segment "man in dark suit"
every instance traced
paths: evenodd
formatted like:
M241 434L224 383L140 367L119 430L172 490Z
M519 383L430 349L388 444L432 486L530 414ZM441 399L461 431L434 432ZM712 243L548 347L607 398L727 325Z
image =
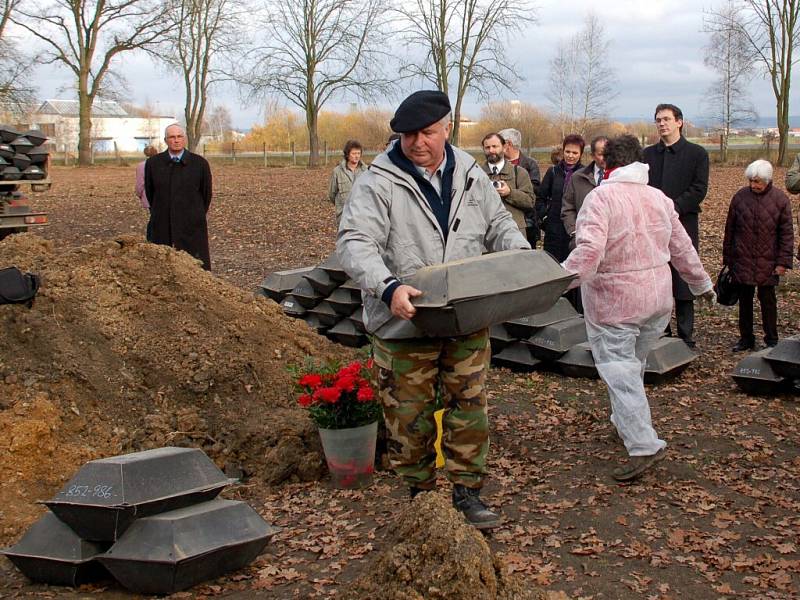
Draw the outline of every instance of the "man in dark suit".
M673 104L660 104L656 107L655 119L660 141L644 150L644 160L649 166L649 185L659 189L673 201L681 223L691 239L696 251L699 246L699 221L700 205L707 193L709 174L709 158L705 148L690 142L682 135L683 119L682 111ZM694 326L694 308L693 297L687 285L673 268L672 273L678 336L694 349L695 343L693 338ZM667 333L672 334L668 326Z
M206 216L212 197L212 179L209 164L203 157L186 150L186 136L182 127L176 123L165 128L165 139L167 150L149 158L145 165L145 191L150 204L152 235L151 241L185 251L202 262L205 270L211 269Z

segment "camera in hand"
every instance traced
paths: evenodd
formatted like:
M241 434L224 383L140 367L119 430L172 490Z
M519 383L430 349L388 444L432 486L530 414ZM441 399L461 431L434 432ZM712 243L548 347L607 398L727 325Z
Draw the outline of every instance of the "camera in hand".
M492 184L494 188L499 189L502 185L503 184L499 181L492 181Z

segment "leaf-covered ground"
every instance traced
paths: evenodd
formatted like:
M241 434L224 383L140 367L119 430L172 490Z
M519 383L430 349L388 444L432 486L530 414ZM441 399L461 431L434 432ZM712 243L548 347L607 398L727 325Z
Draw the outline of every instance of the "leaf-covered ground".
M737 339L736 310L699 308L696 337L702 356L676 380L648 389L656 428L669 445L668 458L635 484L619 485L609 475L625 452L610 424L605 387L598 381L565 378L553 373L516 374L492 368L489 380L492 428L491 475L484 497L507 515L507 524L487 537L491 548L514 570L533 584L577 598L800 598L800 414L798 396L758 398L740 394L729 375L738 357L729 351ZM380 550L395 516L407 501L406 492L392 474L380 472L369 491L334 491L324 482L263 489L246 484L231 492L251 502L266 518L284 529L250 569L174 597L216 596L278 598L330 597L362 572L369 558ZM247 289L253 289L268 272L316 263L333 249L333 207L325 199L328 171L214 165L215 197L210 219L211 248L215 274ZM75 243L144 230L145 217L133 195L133 168L107 167L87 170L54 169L55 189L36 199L37 206L49 211L52 225L41 235ZM744 183L743 169L712 166L712 186L701 217L701 258L713 276L719 269L724 220L730 196ZM792 271L779 288L779 330L783 336L800 333L800 276ZM85 597L95 591L126 598L118 589L89 588L76 594L23 584L22 577L4 569L13 579L10 594ZM441 475L441 494L450 491Z

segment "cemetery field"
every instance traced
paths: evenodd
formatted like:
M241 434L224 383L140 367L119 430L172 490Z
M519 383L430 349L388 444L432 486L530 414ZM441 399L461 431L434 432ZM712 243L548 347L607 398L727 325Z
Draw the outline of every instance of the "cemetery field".
M327 199L329 169L271 168L212 164L214 191L209 228L213 274L222 281L198 276L188 260L171 259L169 275L159 279L159 253L130 240L117 249L109 240L145 233L146 215L134 195L134 167L53 168L53 190L35 197L32 205L49 213L50 225L35 232L46 241L0 242L0 263L16 261L20 267L47 269L46 255L60 269L76 269L68 282L49 272L58 293L45 296L30 315L53 316L52 335L83 334L98 348L115 348L113 340L81 323L82 307L61 314L56 298L69 305L70 286L90 274L104 286L126 288L146 278L153 297L125 298L144 314L141 321L119 321L125 336L164 355L164 375L157 368L126 387L123 401L113 362L101 351L85 353L85 363L97 362L97 373L75 361L50 378L43 371L51 357L35 355L43 342L27 344L23 333L37 326L34 318L8 317L4 326L14 333L0 341L0 435L0 453L11 457L28 436L41 451L5 465L0 457L0 477L18 477L25 494L0 493L0 545L11 545L44 510L33 502L50 498L83 461L117 450L141 449L158 442L203 446L222 467L226 456L248 477L223 495L248 501L267 521L283 528L251 567L173 597L284 598L334 598L353 580L368 573L371 561L386 549L397 515L409 505L406 491L389 472L379 471L370 490L334 491L320 470L303 465L303 452L317 452L304 413L294 410L284 364L308 354L348 358L354 351L337 347L250 295L269 272L317 264L334 249L334 209ZM667 458L635 484L620 485L609 476L625 452L609 421L605 387L596 380L567 378L551 372L517 373L492 367L488 379L492 440L485 500L505 513L506 524L485 539L506 570L557 599L800 598L800 396L752 397L740 393L729 375L740 357L729 351L738 338L736 309L697 307L696 338L701 355L677 379L647 387L656 429L669 445ZM728 201L745 182L742 167L712 167L711 188L701 216L701 257L712 278L718 274ZM0 559L0 597L133 598L115 584L89 585L76 591L30 584L4 559ZM780 284L778 302L780 336L800 334L800 275L793 270ZM293 447L291 477L274 474L275 453L259 441L285 426L301 443ZM200 325L181 325L189 340L161 341L173 331L169 317L197 310L207 313ZM201 369L172 346L198 343L211 362ZM216 399L196 408L185 404L209 394L205 382L219 376ZM23 434L22 421L31 419L29 403L48 430ZM30 456L59 464L42 475ZM138 358L130 355L122 370L135 379ZM230 328L217 335L202 329L230 319ZM193 381L193 390L169 396L184 378ZM17 340L24 365L17 369L11 340ZM147 311L176 311L151 321ZM101 299L99 305L113 315L115 303ZM270 330L252 329L261 314ZM451 489L440 473L440 495ZM776 169L775 179L782 188L783 169ZM114 272L120 251L127 261ZM225 453L224 443L236 444L235 452ZM800 214L800 203L793 197L793 214ZM75 290L88 303L95 295ZM141 323L156 331L141 332Z

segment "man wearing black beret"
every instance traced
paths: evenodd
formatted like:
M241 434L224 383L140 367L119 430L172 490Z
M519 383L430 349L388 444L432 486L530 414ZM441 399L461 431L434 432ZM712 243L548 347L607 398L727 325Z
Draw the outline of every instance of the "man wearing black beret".
M440 393L444 409L442 446L446 459L445 471L453 486L453 502L471 524L480 529L495 528L502 519L481 501L479 493L487 473L489 430L484 384L490 356L487 330L457 337L439 338L426 336L411 320L416 310L411 300L422 293L402 281L422 267L480 255L484 252L530 247L481 168L470 155L447 143L451 131L449 99L440 91L419 91L409 96L400 105L389 125L401 137L374 160L367 172L356 181L342 217L337 240L337 253L346 271L361 286L364 305L364 323L372 337L379 392L390 437L390 458L394 469L408 485L411 496L435 488L436 396Z

